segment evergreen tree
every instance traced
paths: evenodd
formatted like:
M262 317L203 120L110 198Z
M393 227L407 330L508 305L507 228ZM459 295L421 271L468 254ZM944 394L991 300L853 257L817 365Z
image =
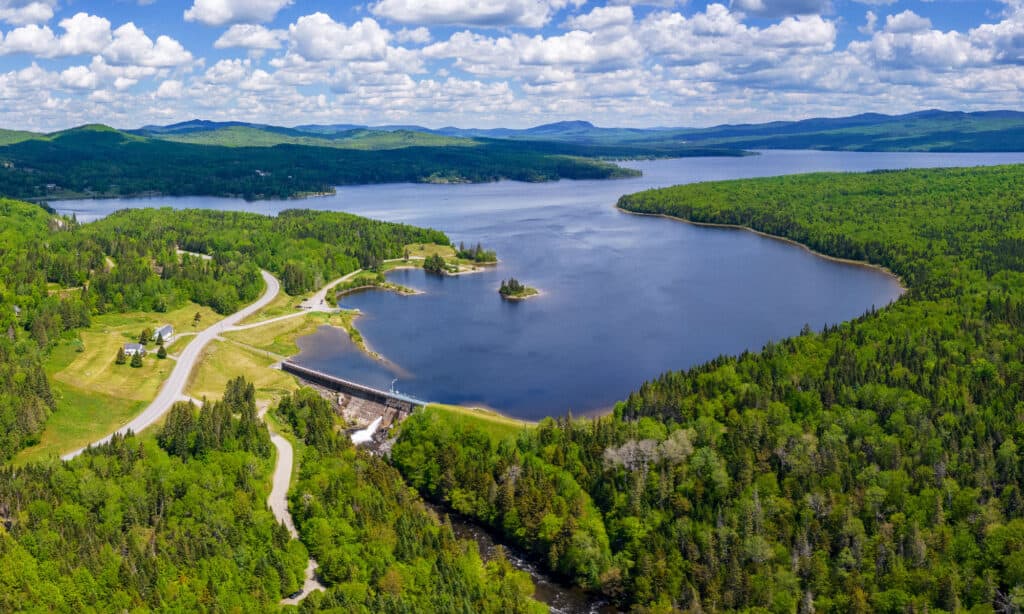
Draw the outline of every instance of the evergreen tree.
M123 347L119 347L115 361L115 364L120 365L124 365L127 361L125 353Z
M158 349L157 353L157 357L160 359L166 359L167 355L167 352L165 347L161 344Z
M143 366L142 351L140 350L133 354L131 359L130 366L134 368L139 368Z

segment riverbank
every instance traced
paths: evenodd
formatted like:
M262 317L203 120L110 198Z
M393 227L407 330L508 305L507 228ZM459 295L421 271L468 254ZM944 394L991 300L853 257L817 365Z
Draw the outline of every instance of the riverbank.
M804 244L792 239L768 233L743 225L706 222L700 222L668 214L636 212L628 210L616 205L616 210L626 214L644 217L653 217L662 218L695 226L747 231L759 236L789 244L798 247L815 256L830 261L872 269L886 274L896 281L900 289L901 296L909 290L901 277L886 267L876 264L860 260L856 260L832 256L818 251Z

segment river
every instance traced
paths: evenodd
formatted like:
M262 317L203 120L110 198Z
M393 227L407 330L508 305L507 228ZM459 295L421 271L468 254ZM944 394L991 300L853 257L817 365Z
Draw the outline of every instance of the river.
M63 201L50 204L87 222L119 208L164 206L247 210L271 214L294 207L347 211L373 218L440 228L454 240L496 248L502 263L487 272L453 278L435 278L415 269L390 272L389 280L424 291L415 297L375 291L345 297L342 305L363 311L357 323L369 345L389 362L369 360L334 331L324 330L302 341L298 362L373 386L387 388L396 377L398 390L429 401L486 406L526 420L573 411L580 414L605 411L642 383L669 369L684 369L721 355L759 349L767 342L796 334L806 323L815 328L853 318L900 296L898 280L875 269L827 260L798 247L741 230L703 227L622 213L613 207L620 195L650 188L690 182L818 171L860 171L887 168L989 165L1024 161L1024 154L958 154L771 151L744 158L694 158L626 163L643 171L643 177L611 181L564 181L534 184L512 182L466 185L395 184L339 188L336 195L305 200L246 202L235 199L196 197ZM517 303L502 301L496 291L502 280L512 276L540 289L544 296Z

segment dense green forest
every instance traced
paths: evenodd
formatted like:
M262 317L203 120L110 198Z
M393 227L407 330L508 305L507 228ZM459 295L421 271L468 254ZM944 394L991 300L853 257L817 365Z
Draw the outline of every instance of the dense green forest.
M385 259L402 257L403 246L412 243L450 243L443 233L403 225L378 222L343 213L288 210L275 217L239 212L157 209L122 211L87 225L50 215L40 206L0 198L0 385L0 462L36 441L54 404L39 358L55 341L89 325L92 315L112 312L173 310L191 300L227 315L259 296L265 286L258 270L265 267L281 278L285 292L298 295L357 268L375 266ZM178 253L178 249L212 255L210 259Z
M623 197L619 207L634 212L667 214L701 222L737 224L792 239L830 255L871 261L901 274L910 291L893 305L849 322L768 345L760 352L720 358L685 372L671 372L641 386L609 416L590 420L548 419L510 441L495 441L470 427L443 427L426 412L404 422L392 461L419 491L493 527L566 577L603 592L636 611L905 612L1012 612L1024 608L1024 453L1024 231L1024 166L809 175L680 186Z
M483 564L475 543L456 539L449 524L440 522L392 467L380 458L354 448L345 433L337 433L333 406L312 390L304 388L281 402L275 412L304 443L298 480L290 492L290 506L303 541L320 565L319 574L328 591L309 595L300 606L303 611L331 610L341 612L423 612L512 613L547 612L546 608L531 599L534 588L527 573L514 570L503 555Z
M265 611L275 608L278 600L300 588L308 556L303 543L293 540L265 506L273 463L266 425L256 419L250 384L236 380L228 387L224 399L199 409L189 403L176 406L158 442L122 436L69 462L51 462L0 471L0 611ZM216 430L186 427L183 416L198 427L212 425ZM187 454L182 443L192 446Z
M595 158L667 155L641 147L610 147L541 142L531 143L487 139L471 147L460 145L411 146L393 149L363 150L283 143L273 146L230 146L183 143L129 134L101 126L87 126L57 134L0 145L0 194L22 199L49 199L61 197L142 195L146 194L240 196L247 199L282 198L332 191L336 185L406 182L483 182L500 180L541 181L561 179L600 179L633 176L639 173ZM697 149L682 145L672 155L740 155L727 149Z

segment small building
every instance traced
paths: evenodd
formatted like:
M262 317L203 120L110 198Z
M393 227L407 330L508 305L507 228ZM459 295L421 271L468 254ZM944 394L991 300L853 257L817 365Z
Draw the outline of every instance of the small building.
M138 343L127 343L123 345L123 350L126 357L131 357L138 354L145 356L146 352L145 348L142 344Z
M167 324L155 330L153 336L153 340L157 341L162 338L164 344L170 344L174 339L175 332L172 325Z

